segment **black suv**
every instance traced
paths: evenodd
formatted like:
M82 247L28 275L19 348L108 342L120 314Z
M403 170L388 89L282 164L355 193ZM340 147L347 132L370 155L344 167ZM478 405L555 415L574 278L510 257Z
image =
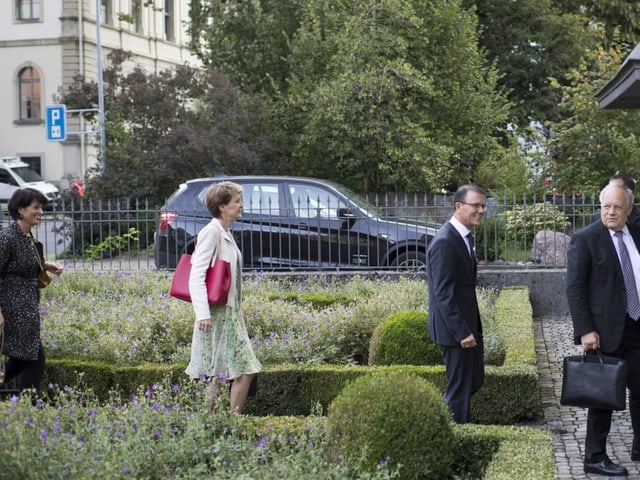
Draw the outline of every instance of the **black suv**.
M154 247L154 261L158 269L174 269L181 254L193 252L197 234L210 220L211 216L204 203L205 194L210 184L224 180L236 182L243 187L243 217L231 225L232 232L242 252L245 269L303 269L388 268L396 270L421 270L425 266L427 242L436 234L437 226L385 218L371 205L359 196L341 185L328 181L309 178L266 176L227 176L189 180L182 184L169 198L158 214Z

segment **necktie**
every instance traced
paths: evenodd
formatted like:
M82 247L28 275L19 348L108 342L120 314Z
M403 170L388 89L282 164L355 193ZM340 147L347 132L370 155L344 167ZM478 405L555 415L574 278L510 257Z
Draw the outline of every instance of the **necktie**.
M623 240L623 231L619 231L614 234L617 236L621 265L624 279L627 301L627 312L632 319L637 320L640 316L640 299L639 299L633 270L628 251Z
M471 234L473 233L468 233L466 236L466 237L469 247L471 257L473 257L475 256L474 247L475 244L473 235Z

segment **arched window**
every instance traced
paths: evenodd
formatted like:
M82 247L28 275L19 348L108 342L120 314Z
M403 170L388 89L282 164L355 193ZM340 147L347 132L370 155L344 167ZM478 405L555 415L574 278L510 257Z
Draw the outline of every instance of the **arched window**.
M42 118L41 105L41 87L40 76L37 70L32 67L26 67L20 70L18 77L19 103L19 120L39 120Z

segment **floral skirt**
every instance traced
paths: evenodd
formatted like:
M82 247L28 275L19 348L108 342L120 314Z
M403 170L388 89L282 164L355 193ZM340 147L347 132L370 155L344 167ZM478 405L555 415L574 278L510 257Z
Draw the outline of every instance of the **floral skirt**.
M212 324L209 332L204 332L199 329L199 322L195 323L193 332L190 363L185 371L191 378L215 377L221 380L230 380L245 374L251 374L259 372L262 367L253 350L240 309L226 306L216 306L211 308L211 318Z

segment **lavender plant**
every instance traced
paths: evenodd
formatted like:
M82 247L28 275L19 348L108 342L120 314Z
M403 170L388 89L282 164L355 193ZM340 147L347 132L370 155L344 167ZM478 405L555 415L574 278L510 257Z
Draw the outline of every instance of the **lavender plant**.
M321 276L310 276L303 280L289 281L262 275L246 279L243 290L243 313L258 356L263 364L291 363L305 365L326 363L341 364L366 363L370 338L377 324L389 315L408 310L427 311L427 290L423 280L401 279L397 281L373 280L356 277L349 280L328 279ZM85 273L67 274L43 292L42 310L43 316L42 328L44 345L49 357L67 357L100 360L120 365L135 365L143 363L187 363L194 319L191 305L168 296L170 278L157 272L123 273ZM341 301L317 310L308 304L285 300L275 295L282 292L303 294L322 293L340 295ZM494 300L490 290L480 290L479 295L486 336L491 339L492 304ZM345 297L352 298L351 302L342 301Z
M232 415L222 410L212 414L206 407L206 385L202 383L175 385L165 383L155 385L124 399L114 394L108 404L98 402L89 391L50 385L45 397L34 400L28 393L0 402L0 442L3 446L0 464L3 479L125 479L190 479L211 478L230 479L255 478L265 479L288 478L311 479L325 478L366 479L390 479L396 477L396 473L382 464L371 474L358 473L364 470L358 461L332 463L325 458L324 418L290 419L288 425L263 419L258 429L254 423L258 420Z

